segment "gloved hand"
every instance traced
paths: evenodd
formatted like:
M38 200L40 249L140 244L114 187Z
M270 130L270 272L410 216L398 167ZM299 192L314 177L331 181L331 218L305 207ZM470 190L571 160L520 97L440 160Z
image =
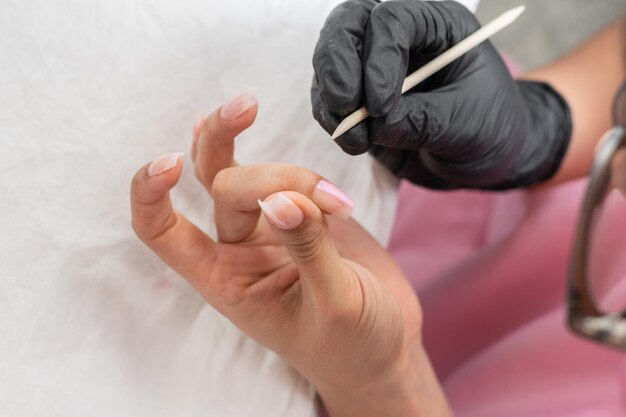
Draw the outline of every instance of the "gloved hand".
M571 115L568 105L556 91L545 83L513 80L500 56L490 42L486 41L401 97L401 87L407 75L458 43L480 27L473 13L454 1L433 2L414 0L392 0L381 3L373 0L348 0L333 10L323 27L313 58L315 73L311 92L314 117L328 133L333 132L343 118L364 104L372 116L336 140L346 153L356 155L369 151L396 175L428 188L441 189L471 188L502 189L527 186L546 180L556 173L564 156L572 131Z

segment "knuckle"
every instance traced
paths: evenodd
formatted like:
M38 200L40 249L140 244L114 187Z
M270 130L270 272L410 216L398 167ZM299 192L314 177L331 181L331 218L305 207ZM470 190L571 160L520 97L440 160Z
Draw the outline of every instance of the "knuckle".
M360 47L352 45L341 45L334 41L330 41L320 52L319 48L314 58L314 62L316 81L315 92L323 101L332 106L348 106L355 107L358 103L361 91L361 72L362 64L360 54Z
M365 6L368 2L364 2L363 0L346 0L340 5L345 9L352 10L355 8L360 8Z
M331 12L327 21L329 23L333 23L339 25L345 25L346 18L363 16L363 15L367 16L369 12L380 2L375 0L346 0L334 8Z
M221 199L229 193L231 179L233 171L236 167L232 167L221 170L217 173L214 178L212 184L208 184L209 188L210 186L211 193L214 199Z
M404 3L395 1L397 2L384 2L380 4L372 10L370 20L372 25L381 24L386 26L402 19L402 17L407 14L403 12L404 10Z
M313 192L317 184L322 178L321 176L310 170L303 168L293 167L286 177L287 186L289 190L293 190L295 191L302 190L306 194L311 195Z
M325 28L333 30L338 26L343 26L342 22L343 22L345 17L354 7L358 5L359 2L354 0L348 0L341 3L334 7L328 16L326 21Z
M370 12L378 2L370 0L365 1L361 0L347 0L340 4L332 10L327 19L325 27L333 31L340 30L344 31L350 28L350 32L354 33L354 29L361 29L366 25Z
M139 222L134 216L131 225L133 230L139 239L143 242L148 245L155 242L167 234L171 230L175 228L179 221L179 217L173 212L171 212L165 216L159 216L155 218L146 218ZM142 218L141 209L139 209L137 218Z
M260 170L268 170L271 174L271 178L273 178L275 182L273 185L276 191L296 191L300 189L299 184L300 171L306 169L284 163L273 163L271 164L263 164L256 167Z

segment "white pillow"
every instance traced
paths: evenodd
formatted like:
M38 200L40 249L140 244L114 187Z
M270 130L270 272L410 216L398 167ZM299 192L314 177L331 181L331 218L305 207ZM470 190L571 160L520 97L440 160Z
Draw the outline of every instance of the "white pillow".
M325 16L338 1L234 0L222 1L110 0L105 2L26 0L9 0L0 13L0 144L2 152L0 246L0 408L6 416L152 416L305 416L314 414L312 389L277 357L249 339L207 305L187 284L140 244L131 231L128 204L129 181L137 168L162 153L189 150L192 123L241 91L257 86L261 110L256 125L238 141L238 159L243 163L281 161L309 167L335 181L356 199L356 217L383 243L388 237L395 208L395 181L367 157L351 158L340 152L312 119L309 101L312 50ZM210 201L194 178L188 158L183 178L173 195L176 206L204 229L213 231Z

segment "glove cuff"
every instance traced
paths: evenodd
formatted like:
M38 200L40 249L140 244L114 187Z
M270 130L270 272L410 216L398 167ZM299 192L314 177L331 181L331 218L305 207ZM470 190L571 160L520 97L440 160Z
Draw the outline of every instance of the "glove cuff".
M547 181L557 173L564 159L570 143L573 129L572 117L570 108L563 96L548 83L522 80L516 82L520 93L527 105L529 113L529 124L530 128L516 164L518 168L515 177L486 189L499 191L517 188L524 188Z

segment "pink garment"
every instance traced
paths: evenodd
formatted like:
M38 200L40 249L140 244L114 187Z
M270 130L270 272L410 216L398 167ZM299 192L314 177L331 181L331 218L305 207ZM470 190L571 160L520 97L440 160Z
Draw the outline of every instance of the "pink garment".
M417 188L405 183L401 188L398 215L390 249L413 283L423 305L425 316L424 341L457 415L461 417L625 416L626 369L623 355L573 336L565 329L566 274L575 225L585 182L580 181L547 191L494 194L469 192L437 193ZM608 201L598 230L594 260L591 270L596 284L596 290L603 303L621 309L626 303L626 200L615 193Z

